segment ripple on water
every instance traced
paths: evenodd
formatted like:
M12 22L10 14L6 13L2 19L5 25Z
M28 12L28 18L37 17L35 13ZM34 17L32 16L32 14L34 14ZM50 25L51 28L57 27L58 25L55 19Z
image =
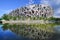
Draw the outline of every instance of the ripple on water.
M60 33L60 25L58 25L54 27L54 31L57 33Z

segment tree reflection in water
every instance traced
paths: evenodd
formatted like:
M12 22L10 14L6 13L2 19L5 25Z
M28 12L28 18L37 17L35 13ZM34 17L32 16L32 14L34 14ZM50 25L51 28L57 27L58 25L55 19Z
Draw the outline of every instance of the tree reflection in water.
M21 35L26 38L28 38L34 40L48 40L52 38L54 34L53 26L54 28L55 24L12 24L14 25L8 24L4 24L3 28L4 30L9 29L13 32L17 34L17 35Z

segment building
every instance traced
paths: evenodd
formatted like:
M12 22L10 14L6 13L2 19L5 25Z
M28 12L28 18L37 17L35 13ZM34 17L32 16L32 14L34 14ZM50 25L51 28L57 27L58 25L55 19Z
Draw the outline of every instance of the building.
M38 16L39 17L44 17L48 18L53 16L53 10L49 5L43 4L30 4L32 5L28 5L24 7L18 8L9 13L10 16L23 16L34 17Z

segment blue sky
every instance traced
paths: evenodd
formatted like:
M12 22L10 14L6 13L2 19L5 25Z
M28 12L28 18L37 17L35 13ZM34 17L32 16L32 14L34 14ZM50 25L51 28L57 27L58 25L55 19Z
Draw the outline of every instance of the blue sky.
M60 17L60 0L0 0L0 18L4 13L8 13L13 10L17 8L21 8L19 7L27 5L30 3L37 4L47 4L51 6L53 8L54 12L54 16L56 17Z

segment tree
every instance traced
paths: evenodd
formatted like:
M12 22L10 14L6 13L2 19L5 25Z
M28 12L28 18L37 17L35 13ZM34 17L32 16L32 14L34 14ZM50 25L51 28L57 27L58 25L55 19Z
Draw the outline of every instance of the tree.
M5 13L2 17L2 19L7 20L9 20L7 13L6 15Z
M13 17L13 20L16 20L17 18L18 17Z

